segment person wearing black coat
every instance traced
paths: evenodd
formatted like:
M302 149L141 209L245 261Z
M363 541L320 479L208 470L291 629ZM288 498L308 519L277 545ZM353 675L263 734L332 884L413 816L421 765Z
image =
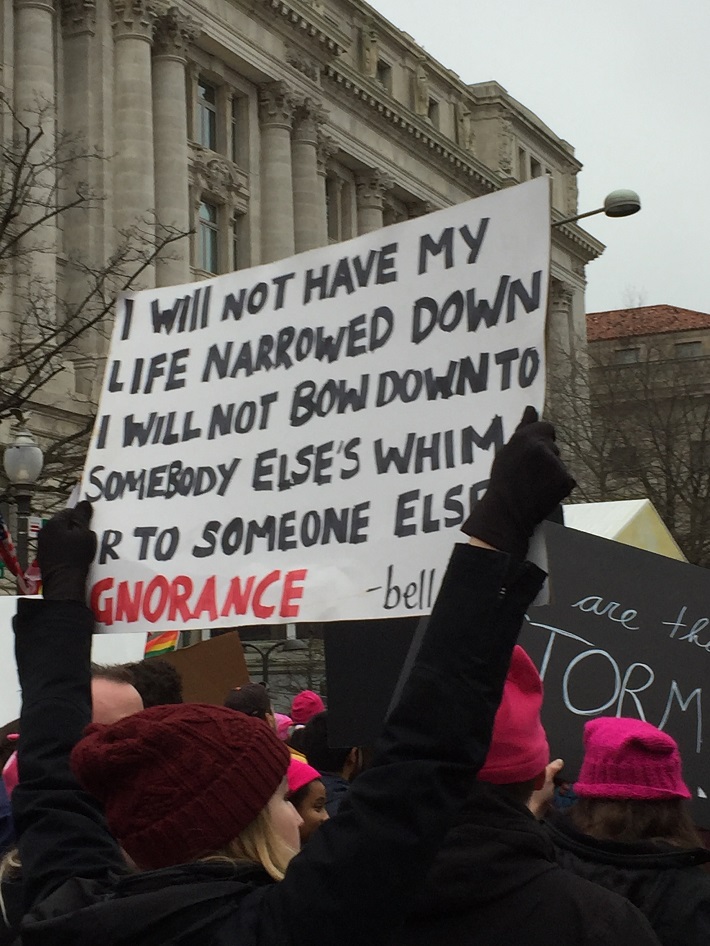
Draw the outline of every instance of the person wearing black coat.
M391 946L497 946L508 942L520 946L583 946L626 946L659 946L657 940L644 916L626 900L556 865L554 846L527 806L534 787L540 787L551 754L540 716L543 696L540 674L521 646L515 646L510 665L488 755L454 828L449 832L420 893L413 912Z
M83 603L86 579L96 540L88 528L88 503L57 515L39 534L39 556L46 600L20 600L15 625L17 663L23 695L19 757L20 778L13 804L25 889L24 946L158 946L164 944L227 946L310 946L314 942L378 946L390 941L485 757L511 653L525 610L541 586L544 574L528 563L512 568L510 557L495 548L524 552L531 531L575 485L554 450L552 428L526 412L523 426L496 458L491 476L490 499L484 498L470 545L455 547L418 656L399 703L388 719L372 767L355 782L337 817L325 823L276 884L258 861L210 859L129 874L122 851L108 829L100 804L77 783L69 758L86 762L86 740L113 742L113 762L124 750L119 734L155 721L154 708L79 740L90 719L90 646L93 618ZM135 810L145 828L127 822L123 783L111 785L111 818L119 811L131 839L140 830L154 838L163 812ZM255 740L274 763L279 760L263 722L243 717ZM178 726L203 712L204 719L220 719L221 708L198 707L168 708ZM165 835L166 846L179 849L200 834L200 823L183 823L181 836ZM164 806L181 802L179 772L174 770ZM129 797L133 786L129 771L124 784ZM214 828L214 811L202 813Z
M706 946L710 941L710 875L701 869L703 865L710 865L710 851L700 847L681 848L658 840L623 842L596 839L577 830L566 812L551 815L546 822L547 836L556 849L556 861L567 870L626 897L644 913L663 946Z
M626 897L645 914L663 946L704 946L710 942L710 876L701 867L710 864L710 852L703 848L691 818L689 806L691 794L682 777L682 764L678 745L672 737L646 721L631 718L599 717L587 722L584 729L585 752L575 790L577 801L564 814L552 815L546 823L549 838L555 846L560 865Z

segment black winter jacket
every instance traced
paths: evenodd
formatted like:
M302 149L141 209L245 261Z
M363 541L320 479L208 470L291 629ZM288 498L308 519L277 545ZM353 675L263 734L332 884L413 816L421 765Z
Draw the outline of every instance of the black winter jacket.
M478 783L465 806L455 827L449 832L417 900L417 905L401 933L395 937L392 946L549 946L627 946L658 946L658 941L644 917L628 901L562 869L555 863L553 846L529 810L496 788Z
M682 849L659 842L650 841L631 843L597 840L576 830L565 814L550 817L545 826L555 847L558 862L571 871L626 897L645 914L663 946L707 946L710 942L710 876L699 868L701 864L710 863L710 852L702 848Z
M16 652L23 695L19 753L20 783L12 797L29 913L23 921L23 946L306 946L317 942L377 946L387 943L401 921L484 760L513 647L525 610L540 588L544 573L527 564L503 590L509 556L465 545L456 546L420 650L400 702L389 717L372 767L357 778L335 818L324 824L292 862L282 883L270 883L260 869L191 865L126 877L119 849L107 829L99 806L79 788L71 773L68 755L90 718L90 612L81 604L20 600L16 622Z

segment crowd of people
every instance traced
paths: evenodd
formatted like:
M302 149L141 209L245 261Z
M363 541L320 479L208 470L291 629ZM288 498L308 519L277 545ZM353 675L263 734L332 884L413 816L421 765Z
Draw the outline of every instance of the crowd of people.
M546 576L525 558L531 533L571 491L575 483L560 459L553 428L528 408L521 425L494 461L488 490L463 527L470 541L455 547L414 665L375 748L330 745L328 711L318 693L308 690L295 696L288 715L274 712L265 686L250 683L229 691L222 706L183 702L179 674L158 658L112 668L91 665L92 616L85 604L87 575L96 547L88 502L58 514L39 534L44 599L19 601L15 623L16 655L23 696L22 713L6 746L1 793L0 946L168 946L251 946L471 944L616 944L691 946L710 941L710 856L693 824L678 746L671 737L644 721L599 716L585 724L583 764L574 785L556 791L562 763L553 759L541 718L543 688L537 668L516 641L525 614Z

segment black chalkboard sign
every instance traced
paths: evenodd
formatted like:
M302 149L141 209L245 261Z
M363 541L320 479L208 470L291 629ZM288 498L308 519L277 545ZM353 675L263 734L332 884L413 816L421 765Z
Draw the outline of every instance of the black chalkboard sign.
M574 780L582 760L584 722L598 715L618 715L642 718L670 733L680 743L686 782L693 795L693 811L697 824L710 827L710 725L710 571L557 525L546 523L551 604L531 609L519 639L540 670L545 682L543 717L553 756L565 759L564 775ZM417 627L417 619L387 622L355 622L327 626L325 639L329 710L336 745L372 743L380 731Z
M642 718L672 735L680 744L686 782L693 795L694 817L699 824L710 827L710 678L710 571L550 523L546 527L552 597L549 606L531 608L519 640L538 666L545 683L543 717L553 756L565 759L565 776L575 778L583 755L583 729L585 721L601 715Z

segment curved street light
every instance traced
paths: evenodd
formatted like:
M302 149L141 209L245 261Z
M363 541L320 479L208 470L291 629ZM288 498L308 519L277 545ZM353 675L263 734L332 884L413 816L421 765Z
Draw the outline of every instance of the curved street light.
M286 652L304 651L308 649L308 645L303 641L296 639L281 640L267 647L261 647L254 643L248 642L242 642L242 647L245 651L250 650L259 654L261 659L262 681L265 686L268 686L269 670L269 661L272 654L279 650Z
M559 220L552 223L552 227L558 227L564 224L571 223L587 217L601 213L613 218L629 216L641 210L641 201L639 196L636 192L626 189L621 189L612 192L605 198L603 206L594 210Z

